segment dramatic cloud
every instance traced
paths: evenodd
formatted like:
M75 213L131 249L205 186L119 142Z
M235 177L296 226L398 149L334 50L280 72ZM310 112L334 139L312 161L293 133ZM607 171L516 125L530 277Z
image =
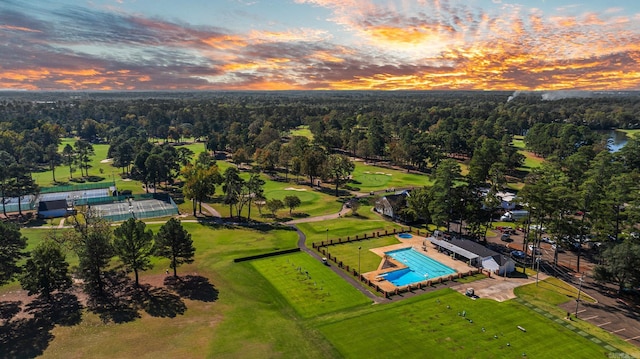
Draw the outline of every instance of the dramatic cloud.
M489 2L442 0L363 1L359 0L271 0L281 8L261 2L222 1L218 2L192 1L199 6L188 11L179 8L156 9L156 2L150 0L126 1L104 1L107 5L78 6L69 0L59 4L41 0L26 3L6 0L0 4L0 89L46 90L221 89L265 89L504 89L508 90L609 89L640 89L640 15L637 5L595 8L559 1L551 7L539 1L510 2L505 0ZM532 3L539 7L526 6L521 3Z

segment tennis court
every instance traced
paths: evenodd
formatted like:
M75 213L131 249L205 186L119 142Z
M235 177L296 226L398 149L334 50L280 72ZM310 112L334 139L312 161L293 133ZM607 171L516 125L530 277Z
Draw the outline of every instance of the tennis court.
M35 207L35 197L31 195L27 195L19 198L17 197L8 197L4 199L4 203L0 203L2 205L2 209L0 211L5 211L9 213L12 212L19 212L19 207L24 211L33 210ZM18 204L20 201L20 205Z
M179 214L178 207L170 197L168 202L163 200L153 199L136 200L130 199L123 201L109 204L91 205L91 209L95 210L105 219L113 221L124 221L130 218L134 218L138 219L158 217L171 216Z

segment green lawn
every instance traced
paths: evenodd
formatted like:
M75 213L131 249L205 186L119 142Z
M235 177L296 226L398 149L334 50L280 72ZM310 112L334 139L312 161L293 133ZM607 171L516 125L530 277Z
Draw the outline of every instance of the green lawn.
M570 331L528 308L514 301L499 303L494 301L481 299L474 301L448 288L386 305L374 306L355 312L318 319L319 329L336 347L344 358L365 358L369 357L384 358L521 358L584 358L603 357L605 350L598 345ZM519 330L518 325L526 328L526 332Z
M247 262L233 263L235 258L295 247L297 239L296 231L283 229L259 230L210 226L193 223L183 223L192 235L197 249L194 263L179 267L178 274L206 276L217 294L213 300L181 299L187 310L174 316L153 316L143 310L139 311L140 317L120 324L104 323L94 314L85 311L81 324L55 327L42 358L182 357L249 358L294 358L393 357L413 358L434 357L520 357L523 351L530 357L597 357L603 354L602 348L514 301L499 303L482 299L475 301L447 289L387 304L369 305L369 300L344 282L317 261L302 253ZM388 222L341 218L332 221L299 225L312 240L323 239L329 227L331 237L359 234L390 227ZM167 259L155 259L153 269L142 274L142 282L149 276L162 276L168 265ZM24 230L32 246L43 239L45 229ZM364 252L372 245L383 245L394 237L358 242ZM16 284L0 287L0 295L15 289ZM471 323L456 314L464 310ZM356 249L350 247L351 261L355 261ZM527 334L516 329L516 324L527 328ZM149 228L156 232L161 224L150 224ZM362 264L368 266L368 260L362 252ZM297 266L305 269L304 277L296 270Z
M331 254L332 256L337 258L344 263L357 270L359 263L360 267L360 272L363 273L376 270L381 262L382 258L376 254L370 251L370 249L401 243L395 236L391 235L378 238L340 244L329 247L327 249Z
M302 202L300 206L294 209L293 213L293 217L308 216L315 216L332 213L336 213L342 208L342 202L335 196L318 191L306 185L296 184L292 182L285 182L273 181L263 174L261 179L265 180L264 190L264 194L267 199L283 199L287 196L298 196ZM224 204L219 200L219 196L222 196L222 189L220 186L216 191L217 200L210 203L223 217L229 217L229 206ZM265 207L262 209L263 217L260 216L257 207L253 205L251 211L251 218L268 222L272 221L271 214ZM277 212L278 219L289 218L289 208L285 208ZM246 217L248 213L248 206L243 209L242 215ZM248 178L249 174L243 171L242 176ZM189 209L192 206L188 205Z
M363 162L357 161L352 177L352 181L348 185L354 189L363 192L376 191L393 188L419 187L432 185L432 182L428 175L423 174L409 173L403 171L365 164Z
M47 358L80 358L84 357L101 358L128 357L152 358L165 357L187 358L200 357L233 358L303 357L314 358L337 357L331 345L316 331L297 320L289 305L268 281L264 280L250 263L235 263L231 260L238 257L295 247L297 234L290 230L261 231L257 230L216 228L193 223L183 223L192 235L197 249L195 263L180 267L177 273L205 276L219 293L214 301L183 299L187 311L174 317L152 316L141 310L141 316L133 321L115 325L102 323L97 316L91 313L85 313L81 324L69 327L57 327L52 331L53 337L42 357ZM162 275L169 262L165 260L157 260L155 268L143 274L143 278L148 275ZM151 224L150 228L156 232L161 224ZM34 230L28 235L35 238L39 235Z
M257 270L262 275L280 292L301 317L307 318L370 304L370 300L351 285L343 280L329 268L316 259L311 257L305 253L297 253L283 256L274 257L253 261L252 264Z
M290 131L289 131L291 136L299 136L308 138L309 140L313 140L313 135L307 125L302 125Z
M635 137L640 136L640 129L617 129L617 131L620 131L626 133L628 137Z
M400 226L392 222L384 220L374 215L374 218L368 219L365 217L346 217L318 222L311 222L298 224L297 227L306 234L306 244L310 249L312 242L326 241L327 238L332 239L344 238L345 239L349 236L354 237L357 235L362 236L365 232L369 235L377 231L384 232L385 229L391 231L395 228L400 229ZM366 212L361 209L361 212L366 213Z

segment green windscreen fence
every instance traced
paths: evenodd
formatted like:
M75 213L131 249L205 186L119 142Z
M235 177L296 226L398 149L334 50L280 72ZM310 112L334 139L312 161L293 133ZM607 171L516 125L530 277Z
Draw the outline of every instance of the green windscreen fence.
M44 187L40 189L40 193L42 194L46 193L67 192L79 191L95 189L100 189L112 187L115 187L115 182L92 182L90 183L81 183L72 185L68 185L51 187Z

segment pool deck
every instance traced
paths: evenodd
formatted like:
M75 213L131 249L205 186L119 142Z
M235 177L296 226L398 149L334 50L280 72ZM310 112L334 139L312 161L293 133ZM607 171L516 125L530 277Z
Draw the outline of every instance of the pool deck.
M395 236L403 243L382 247L374 248L369 250L381 257L381 262L377 270L365 273L363 273L363 276L373 282L376 282L383 290L391 292L398 288L393 284L385 280L380 280L379 275L387 271L406 268L406 265L391 258L386 259L397 266L394 268L385 268L385 253L394 250L414 247L413 248L417 251L453 269L457 272L466 273L477 268L468 266L466 263L452 258L447 255L438 252L436 247L425 237L415 235L411 238L402 238ZM437 278L430 278L431 281Z

